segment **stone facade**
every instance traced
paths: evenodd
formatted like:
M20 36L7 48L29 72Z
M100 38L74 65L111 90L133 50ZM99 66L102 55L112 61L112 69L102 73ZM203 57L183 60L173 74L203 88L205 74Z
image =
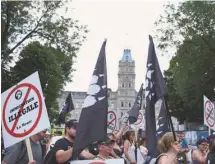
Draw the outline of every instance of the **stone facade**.
M120 124L120 120L123 114L131 109L134 103L135 99L137 95L137 91L135 89L135 76L136 78L135 69L135 62L132 58L130 49L125 49L122 56L121 60L119 61L118 70L118 87L116 91L112 91L109 87L108 89L108 93L109 99L108 97L109 105L109 110L112 110L116 113L117 117L117 121L116 125L118 130ZM72 97L75 109L71 113L71 118L74 119L79 119L84 101L87 92L72 91L66 91L62 91L60 98L58 100L59 104L59 108L60 110L69 93L70 92L72 93ZM162 101L158 101L155 105L155 112L156 120L157 120L159 113ZM175 128L175 130L178 130L178 124L177 119L173 118L172 117L173 124ZM142 109L144 109L145 103L144 94L143 97ZM145 113L145 110L143 110L143 113Z
M119 125L119 121L121 116L126 112L131 109L135 100L137 93L135 89L135 75L136 77L135 70L135 62L132 58L130 49L125 49L123 53L123 55L120 61L119 60L118 71L118 89L115 91L113 91L109 88L108 90L109 100L109 109L113 110L116 112L117 118L117 128ZM77 119L79 119L82 107L86 94L86 92L71 91L72 95L72 97L75 109L71 113L71 117ZM61 108L69 92L70 91L63 91L61 94L60 98L58 100L59 104L59 108Z

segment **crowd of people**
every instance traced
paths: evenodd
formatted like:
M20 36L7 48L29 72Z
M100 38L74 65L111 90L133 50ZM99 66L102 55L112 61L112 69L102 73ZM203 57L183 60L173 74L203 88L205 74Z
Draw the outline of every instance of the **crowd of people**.
M176 134L176 140L175 140L172 132L165 133L158 141L158 148L160 155L155 159L151 159L148 151L146 147L146 139L142 136L137 135L133 129L130 129L125 132L123 127L119 131L115 131L112 133L108 133L107 137L103 139L90 144L79 154L78 160L90 160L97 159L101 160L122 158L126 164L189 164L215 164L215 138L213 134L207 138L200 138L197 143L197 148L193 148L189 146L183 134ZM32 147L33 160L29 162L27 149L24 141L15 144L5 149L2 155L2 164L69 164L72 160L73 146L76 135L77 120L71 120L65 123L65 134L63 137L62 133L57 133L53 136L45 130L38 133L30 137L31 149Z

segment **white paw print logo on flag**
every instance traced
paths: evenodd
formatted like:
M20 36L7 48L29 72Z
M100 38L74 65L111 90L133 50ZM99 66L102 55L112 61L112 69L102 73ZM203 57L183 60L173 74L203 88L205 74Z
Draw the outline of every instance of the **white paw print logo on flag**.
M154 95L154 93L152 91L153 86L152 75L154 71L151 67L152 67L152 65L150 62L148 65L147 63L147 67L146 82L146 92L145 90L146 97L149 97L150 101Z
M93 75L91 81L87 94L87 96L84 101L83 108L89 107L90 106L95 105L95 103L104 99L105 97L104 91L102 91L103 90L108 86L105 85L101 86L99 85L99 81L103 79L100 79L105 77L105 75L104 74L101 74L97 75ZM101 90L101 93L102 94L99 94L100 92ZM95 69L94 74L96 71Z

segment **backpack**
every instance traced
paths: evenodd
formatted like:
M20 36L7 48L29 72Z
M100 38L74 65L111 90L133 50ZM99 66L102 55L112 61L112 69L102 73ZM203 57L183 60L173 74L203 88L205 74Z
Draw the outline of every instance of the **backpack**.
M54 145L56 144L51 144L50 146L50 150L48 152L45 157L44 162L43 164L58 164L57 160L56 159L56 153L59 149ZM64 139L65 142L69 142L68 141Z
M50 149L48 153L46 155L44 160L44 164L58 164L56 160L56 151L54 146L52 147L50 147Z

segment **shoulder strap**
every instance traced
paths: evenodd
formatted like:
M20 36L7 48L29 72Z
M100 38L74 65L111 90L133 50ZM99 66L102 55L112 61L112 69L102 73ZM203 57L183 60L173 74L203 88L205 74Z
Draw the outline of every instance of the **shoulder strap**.
M158 164L159 160L162 156L168 156L164 153L160 154L156 159L155 164Z

